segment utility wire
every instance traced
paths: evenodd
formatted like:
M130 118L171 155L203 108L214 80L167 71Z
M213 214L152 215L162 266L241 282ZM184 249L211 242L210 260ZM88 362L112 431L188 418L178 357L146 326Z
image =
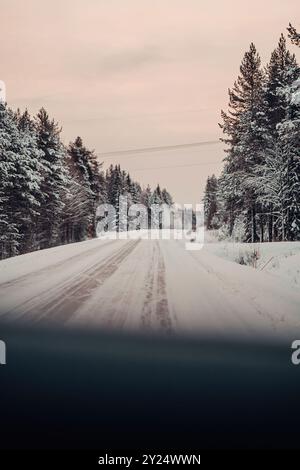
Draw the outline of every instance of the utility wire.
M142 171L151 170L162 169L175 168L194 167L200 166L207 165L221 164L221 162L213 161L211 162L206 162L191 164L171 165L154 167L138 168L131 169L130 171Z
M189 148L211 145L221 144L220 140L212 140L210 141L205 141L192 143L173 145L163 146L151 147L141 148L126 150L113 151L109 152L105 152L100 155L100 160L106 160L112 157L121 156L128 156L129 159L135 157L135 154L147 153L151 153L165 151L170 151Z

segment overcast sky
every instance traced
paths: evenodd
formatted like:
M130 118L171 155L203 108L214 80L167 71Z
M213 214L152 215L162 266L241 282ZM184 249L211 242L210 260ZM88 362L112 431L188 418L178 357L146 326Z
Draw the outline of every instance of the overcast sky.
M79 134L88 146L95 149L101 160L101 153L119 150L188 143L218 139L220 135L218 124L221 109L227 106L227 89L231 87L238 73L240 62L251 41L255 43L265 64L280 35L291 20L299 28L299 0L121 0L0 0L1 21L0 36L0 79L5 81L9 106L27 108L34 114L42 105L63 126L63 140L67 143ZM119 161L140 183L154 185L158 182L167 187L179 203L200 201L207 174L219 173L223 156L222 144L214 146L121 156L105 160L105 165ZM294 45L291 50L298 52Z

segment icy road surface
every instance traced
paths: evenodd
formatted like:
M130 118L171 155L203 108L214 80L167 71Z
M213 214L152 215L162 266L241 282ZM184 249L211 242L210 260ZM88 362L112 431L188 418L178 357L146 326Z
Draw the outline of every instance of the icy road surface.
M205 249L198 251L186 251L184 242L173 240L95 240L63 246L32 253L6 260L0 262L0 320L62 325L143 330L149 331L158 330L173 333L177 332L208 333L214 336L239 335L251 336L266 335L294 339L300 337L300 292L276 276L222 259Z

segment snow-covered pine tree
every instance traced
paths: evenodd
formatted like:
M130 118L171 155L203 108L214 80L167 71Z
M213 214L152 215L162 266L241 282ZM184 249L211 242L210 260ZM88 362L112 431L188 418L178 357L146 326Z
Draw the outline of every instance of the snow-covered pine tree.
M147 187L142 190L141 197L141 203L147 208L148 218L148 227L150 227L151 221L151 210L152 192L151 188L148 184Z
M158 183L152 194L152 203L155 204L159 204L163 203L162 194L162 192L159 184Z
M115 219L110 221L111 226L122 230L126 230L127 216L121 209L119 206L120 196L127 197L127 210L131 206L129 205L141 203L148 207L149 225L151 220L150 208L153 195L149 185L146 189L142 190L140 184L132 179L129 173L121 169L120 165L110 165L109 169L106 172L106 176L105 178L106 182L107 202L115 208L116 212ZM159 187L160 196L161 195L161 191Z
M130 194L131 192L132 203L135 204L141 203L141 199L142 189L140 184L134 181L132 184L131 190Z
M125 192L127 196L128 200L128 205L130 205L133 203L134 189L134 182L133 182L129 173L127 173L125 177L125 185L124 183L125 188Z
M227 115L223 110L221 115L224 122L220 126L226 136L223 140L228 146L221 186L227 185L229 189L222 194L222 205L224 214L230 212L229 222L229 235L233 232L235 220L240 214L244 214L246 223L246 239L253 242L258 240L257 229L257 210L258 212L255 190L244 183L245 179L252 173L255 166L261 161L265 144L265 114L263 110L263 91L264 77L261 67L260 57L253 43L245 54L240 67L240 75L234 85L233 89L229 91L229 111Z
M110 220L109 223L112 230L117 230L119 226L119 201L123 191L123 185L122 174L121 170L120 165L110 166L106 173L106 182L107 202L113 206L116 212L114 220Z
M300 72L298 78L289 86L285 88L285 92L289 105L285 119L278 126L278 132L279 136L278 141L284 157L285 163L285 195L284 204L285 208L284 231L282 234L282 239L291 240L300 240L300 102L297 98L300 94Z
M88 150L88 155L87 159L88 165L87 164L89 178L89 182L90 188L94 196L94 205L95 207L100 203L106 202L107 195L106 190L106 184L105 179L102 168L102 163L100 163L97 156L94 151Z
M164 203L162 196L162 192L159 183L154 190L151 196L151 227L155 229L160 228L161 226L161 215L159 210L159 206Z
M90 188L93 194L94 200L94 207L93 211L94 215L99 204L106 203L107 201L107 191L105 177L102 168L103 164L99 162L98 158L94 151L90 151L88 159L89 179ZM94 237L95 235L95 228L96 224L94 222L90 227L90 231L89 236Z
M28 162L29 172L24 177L24 181L26 181L31 193L29 200L26 204L26 214L24 217L22 226L20 230L23 236L22 242L20 248L21 252L25 253L29 251L34 251L37 247L37 242L36 238L37 234L37 221L40 216L41 205L43 200L41 189L43 178L44 169L42 161L42 153L38 148L35 124L30 115L27 109L23 113L17 112L16 117L21 139L26 156L26 161Z
M151 205L153 195L150 188L142 191L140 184L132 180L129 174L120 168L120 165L111 166L104 177L100 164L94 152L87 149L79 137L66 150L60 139L61 130L56 122L48 116L43 107L33 121L26 109L24 113L11 111L4 103L0 103L0 257L3 258L32 250L50 247L57 244L83 240L88 236L93 236L95 229L94 218L98 204L104 202L112 203L116 210L113 222L119 228L120 218L119 197L128 194L130 199L129 203L138 203L147 199L147 207ZM157 202L171 202L172 198L166 190L161 191L159 185L156 189ZM127 227L122 223L122 231Z
M101 168L102 166L98 161L94 151L89 150L84 146L81 138L78 136L74 143L71 143L68 150L69 156L73 162L73 169L70 173L77 175L76 178L82 188L81 192L84 199L82 209L85 213L83 216L83 223L84 227L81 228L82 233L84 233L84 237L95 235L95 225L94 221L96 209L99 204L106 202L106 185L103 173Z
M266 152L265 163L257 168L255 177L249 178L249 183L256 186L259 199L263 204L272 205L273 209L274 227L277 240L295 240L300 239L300 214L299 210L300 204L299 153L291 143L290 138L290 127L288 131L282 127L282 135L275 143L274 147Z
M64 196L64 203L63 220L61 228L61 243L68 243L85 240L89 235L89 228L92 222L91 212L90 195L87 187L81 183L78 179L70 177L67 184L67 190Z
M217 199L218 189L218 181L215 175L212 175L207 178L203 201L204 205L204 211L205 225L207 230L215 229L219 227L217 216L218 212L218 203Z
M66 151L60 139L61 130L57 123L52 119L50 119L48 114L43 107L38 113L35 120L38 148L42 153L43 175L43 179L41 187L42 197L41 212L38 221L38 227L39 247L42 248L53 246L61 242L61 230L63 222L63 214L65 195L68 184L68 176L65 163L66 155Z
M265 89L266 111L268 125L268 129L272 137L277 136L277 125L285 119L290 104L284 91L286 87L291 86L296 79L298 75L299 68L296 59L295 55L288 50L286 44L286 40L283 34L280 37L277 48L272 52L270 61L266 68L266 84Z
M127 213L129 205L133 204L132 203L132 196L131 194L134 182L133 183L129 174L125 170L121 170L120 165L119 168L120 178L118 192L119 195L116 201L117 214L118 220L118 227L119 231L127 231L128 227Z
M33 220L39 209L39 201L38 197L40 189L41 179L39 161L39 154L36 148L34 137L25 130L18 129L18 117L4 103L0 103L0 223L1 257L3 258L21 253L27 245L28 241L26 237L30 238L34 223Z
M81 138L77 137L74 142L70 143L68 149L67 162L69 174L68 192L66 196L64 212L64 237L66 242L84 240L87 236L89 231L89 227L93 224L95 208L95 195L92 190L91 184L89 160L92 153L84 146Z
M295 139L295 130L286 122L290 120L293 85L299 74L299 68L294 54L290 53L286 46L286 40L282 34L277 47L273 52L269 63L266 69L266 79L265 96L268 140L265 151L266 161L270 168L265 170L266 174L282 182L282 175L285 174L286 191L290 185L289 193L296 186L289 181L289 174L296 174L292 168L293 164L289 163L293 146L291 141ZM290 224L287 219L287 202L288 194L285 190L282 194L283 199L279 205L277 197L272 200L272 197L269 198L269 203L266 210L268 219L268 240L279 239L289 239L293 236L289 228ZM279 172L278 178L273 174L276 167ZM271 162L271 158L278 158L278 162ZM295 213L295 209L290 209L289 214ZM265 187L272 187L272 181ZM282 166L284 162L284 158L286 159L284 167ZM293 136L289 135L292 132Z
M290 213L292 214L293 218L289 220L292 230L292 238L299 240L300 238L300 187L299 189L300 181L300 70L296 79L290 86L287 91L287 92L290 97L290 106L286 120L283 124L283 128L280 134L284 133L286 137L285 140L292 148L292 157L291 161L292 177L292 184L291 189L294 195L290 197L290 201L293 201L293 207ZM292 43L300 47L300 35L290 23L289 28L289 36L292 41ZM285 128L286 132L282 132Z

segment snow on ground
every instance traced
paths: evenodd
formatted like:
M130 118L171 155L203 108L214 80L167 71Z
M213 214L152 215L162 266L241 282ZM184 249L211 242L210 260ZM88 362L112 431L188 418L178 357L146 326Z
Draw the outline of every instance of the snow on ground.
M248 265L254 267L258 270L278 277L289 286L300 289L300 242L288 242L256 243L252 244L246 243L240 243L228 241L217 241L214 231L205 233L205 251L211 253L227 260Z
M0 262L0 319L7 321L16 321L45 324L142 330L151 331L205 333L215 336L257 337L261 335L270 335L274 337L294 339L300 331L300 291L297 287L300 250L300 244L275 243L259 245L260 256L257 269L232 262L241 255L241 251L254 248L241 244L217 243L211 238L201 251L186 251L184 240L149 240L136 238L127 240L98 239L28 254Z
M91 240L65 245L25 254L21 256L12 257L1 261L0 264L0 283L7 282L11 280L25 276L33 272L39 271L43 269L47 269L51 266L59 263L63 263L67 260L74 260L74 256L79 256L84 253L89 254L94 247L98 251L99 246L109 242L109 240L104 240L93 239Z

